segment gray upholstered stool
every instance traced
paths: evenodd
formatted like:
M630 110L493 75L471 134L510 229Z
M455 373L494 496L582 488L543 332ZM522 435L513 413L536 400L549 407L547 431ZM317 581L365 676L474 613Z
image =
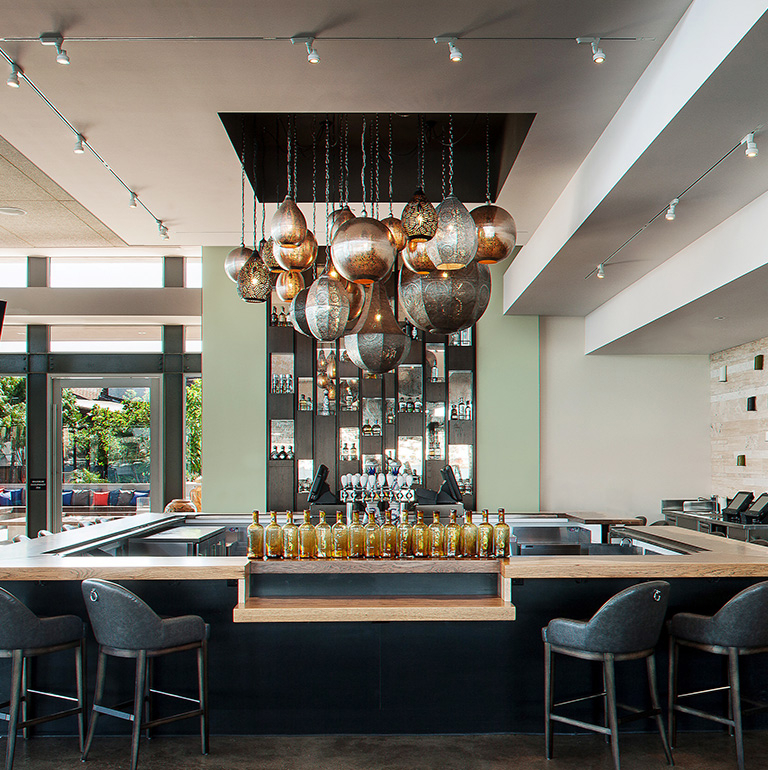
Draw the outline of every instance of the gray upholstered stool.
M210 628L199 616L191 615L163 619L136 595L118 584L98 579L90 579L82 582L82 592L99 649L97 673L91 719L82 756L84 761L89 753L98 714L104 714L132 721L132 741L131 770L137 770L140 733L154 726L192 717L200 717L202 753L207 755L209 736L208 716L207 643ZM151 689L152 660L159 656L192 649L197 649L198 698L194 699ZM129 702L110 707L105 706L103 700L105 684L106 662L108 656L136 659L133 712L119 710ZM149 712L152 694L161 694L197 704L195 709L153 720Z
M2 709L9 708L8 713L0 713L0 718L9 722L5 766L6 770L12 770L17 732L21 726L25 739L31 726L67 716L77 715L80 746L82 752L85 721L84 694L84 658L85 642L83 621L76 616L66 615L39 619L19 599L0 587L0 657L11 658L11 675L10 700L0 705ZM75 649L75 666L76 696L72 697L54 693L35 690L29 687L28 658L68 649ZM68 701L76 706L51 714L30 718L28 714L31 694Z
M618 723L651 716L655 718L668 764L674 764L665 733L657 691L654 649L657 643L665 616L670 586L666 581L650 581L633 586L620 592L607 601L588 622L561 618L553 619L542 631L545 649L545 741L547 759L553 755L553 721L583 728L605 734L610 740L615 770L620 768L618 737ZM553 653L602 662L604 688L602 692L554 704L554 666ZM644 711L633 707L623 706L631 714L619 720L617 710L614 662L646 658L646 664L651 703L651 709ZM553 709L598 697L603 699L606 725L598 725L554 713Z
M768 582L761 582L742 591L725 604L714 616L705 616L689 613L677 613L670 622L669 685L669 729L672 746L676 741L676 716L677 712L690 714L728 726L735 738L738 769L745 770L742 722L742 714L767 709L768 705L742 697L740 691L739 656L768 652ZM721 687L687 693L678 693L678 658L681 645L728 657L728 684ZM679 699L719 691L729 691L729 712L727 718L681 704ZM754 708L742 711L742 702L750 703Z

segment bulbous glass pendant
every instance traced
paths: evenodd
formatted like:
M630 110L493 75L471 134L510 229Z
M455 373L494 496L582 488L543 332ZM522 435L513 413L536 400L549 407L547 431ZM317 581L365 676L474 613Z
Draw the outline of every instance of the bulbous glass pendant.
M306 305L308 289L303 289L292 299L290 310L290 319L293 326L298 332L308 337L312 336L307 322L306 313Z
M237 282L237 277L240 270L253 253L251 249L243 245L231 250L225 258L224 267L226 274L233 282Z
M356 217L349 207L345 204L342 208L337 209L330 213L328 217L329 229L329 239L332 241L341 225L350 220Z
M477 228L478 244L476 259L480 264L493 264L503 260L511 254L516 244L516 226L513 218L504 208L488 204L474 209L471 214Z
M275 244L271 237L267 240L261 239L259 246L259 252L262 260L270 272L274 273L278 273L282 271L282 269L274 257L274 248Z
M305 286L304 280L300 271L285 271L278 274L275 290L279 298L284 302L290 302Z
M409 241L413 239L427 241L435 235L438 223L436 211L422 189L418 188L402 212L401 219L403 228Z
M477 228L473 219L466 207L455 196L451 195L442 200L437 209L438 224L434 239L435 248L430 252L430 256L435 266L440 270L456 270L464 267L473 261L477 252L478 239Z
M312 336L320 340L335 340L344 334L348 320L350 304L345 285L324 273L315 280L309 288L306 305L306 313L308 325Z
M430 255L435 249L434 240L426 241L418 241L414 240L408 242L407 246L401 253L404 266L409 270L415 273L422 274L427 274L437 269L434 264Z
M239 271L237 281L237 293L246 302L258 303L266 301L271 293L270 280L270 274L257 252L252 252L251 256Z
M306 236L307 228L304 216L293 199L287 196L277 209L271 221L271 234L275 243L283 246L296 247L300 245Z
M312 265L315 261L318 249L318 245L315 237L311 230L307 230L305 238L299 246L295 247L290 247L279 245L273 246L273 252L276 262L285 270L304 270Z
M395 262L396 253L388 228L377 220L367 217L358 217L341 224L331 245L331 256L336 269L346 280L366 285L382 279L388 274Z
M383 373L394 369L408 353L410 346L410 338L404 334L395 318L384 286L380 283L374 283L371 287L366 289L366 302L360 317L352 332L344 337L346 351L351 361L360 368L371 373Z
M403 250L407 242L407 237L401 220L393 216L381 220L391 233L396 252L399 252Z

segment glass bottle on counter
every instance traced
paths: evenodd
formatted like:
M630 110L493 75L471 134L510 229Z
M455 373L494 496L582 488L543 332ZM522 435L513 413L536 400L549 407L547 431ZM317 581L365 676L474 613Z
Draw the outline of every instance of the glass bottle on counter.
M348 533L347 526L344 520L344 515L341 511L337 511L336 516L336 521L331 529L332 554L332 558L337 559L344 559L348 557Z
M381 557L388 559L396 558L397 554L397 526L392 522L391 513L389 509L384 512L384 523L381 528Z
M462 528L461 539L461 555L465 558L471 558L477 556L478 527L472 522L472 515L471 511L465 511L465 522Z
M494 551L494 531L493 526L489 522L489 512L485 508L482 513L482 521L478 528L478 556L482 558L492 558Z
M364 530L365 544L365 558L379 558L381 555L381 542L382 530L376 521L375 515L369 513L367 523Z
M255 560L259 560L264 558L264 528L259 522L259 512L254 510L252 516L252 522L247 529L247 558Z
M444 544L445 528L440 521L439 513L436 510L433 514L433 520L429 527L429 555L433 558L441 558L444 554Z
M461 555L461 527L457 521L457 513L456 509L451 509L449 516L449 524L445 527L444 540L444 556L451 558L455 558Z
M397 554L399 558L407 558L412 556L411 549L412 531L412 527L408 520L408 511L402 510L400 516L400 522L397 531Z
M325 511L319 511L319 523L314 527L315 533L316 557L319 559L327 559L331 558L332 550L331 526L327 523Z
M507 558L510 554L510 528L505 521L505 513L504 509L498 509L498 522L494 528L494 554L496 558Z
M311 522L310 510L304 510L304 522L299 526L298 533L299 559L311 559L315 557L316 549L315 529Z
M360 520L358 511L354 510L352 513L352 520L348 527L349 549L349 558L364 558L365 554L365 529Z
M278 559L282 558L283 552L283 547L282 530L277 521L277 513L273 510L270 514L271 519L270 523L265 530L265 553L267 559Z
M424 522L424 515L423 511L417 511L417 520L413 527L411 536L412 540L412 553L414 557L425 558L429 556L429 528Z
M282 530L283 538L283 557L286 559L297 559L299 556L299 530L298 526L294 524L291 511L286 511L287 520Z

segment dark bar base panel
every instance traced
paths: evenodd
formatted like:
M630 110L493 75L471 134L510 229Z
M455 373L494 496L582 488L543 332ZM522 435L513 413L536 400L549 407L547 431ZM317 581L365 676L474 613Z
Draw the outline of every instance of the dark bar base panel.
M543 655L540 628L555 616L588 617L611 595L638 580L592 579L527 580L513 589L518 620L506 623L394 623L232 624L232 611L237 599L237 586L223 581L124 581L127 587L142 597L161 615L200 614L211 625L210 654L211 731L215 734L290 734L539 733L543 731ZM673 579L669 611L713 612L735 593L757 580L730 579ZM10 582L2 584L40 615L71 613L86 617L78 582ZM563 698L599 688L599 669L579 660L559 668L558 692ZM711 657L698 659L690 652L683 663L680 686L701 689L723 683L723 670ZM158 689L195 688L193 655L186 663L181 656L170 668L159 661L156 672ZM641 662L617 665L619 696L627 702L644 705ZM50 655L34 669L37 683L70 688L71 665ZM118 660L109 682L117 701L130 697L133 672L128 664L122 671ZM764 688L768 682L768 660L746 660L742 680ZM658 657L662 703L666 697L666 635L662 636ZM64 720L39 728L40 734L74 734L76 724ZM98 729L101 734L122 734L127 728L117 720L104 718ZM96 645L91 637L88 649L88 680L91 690L95 679ZM6 659L0 662L0 693L6 694L10 675ZM681 719L680 729L720 729L700 721ZM195 732L195 725L180 723L167 727L168 733ZM601 715L588 706L577 716L594 720ZM766 716L747 722L747 727L768 727ZM654 725L638 722L634 730L652 730Z

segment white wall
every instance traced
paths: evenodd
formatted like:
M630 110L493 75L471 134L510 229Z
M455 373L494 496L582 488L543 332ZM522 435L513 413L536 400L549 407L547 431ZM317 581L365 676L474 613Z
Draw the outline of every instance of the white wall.
M540 320L541 436L541 510L592 510L643 515L650 521L660 518L660 499L706 495L711 493L710 447L709 362L708 356L605 356L584 354L584 318L547 317Z

